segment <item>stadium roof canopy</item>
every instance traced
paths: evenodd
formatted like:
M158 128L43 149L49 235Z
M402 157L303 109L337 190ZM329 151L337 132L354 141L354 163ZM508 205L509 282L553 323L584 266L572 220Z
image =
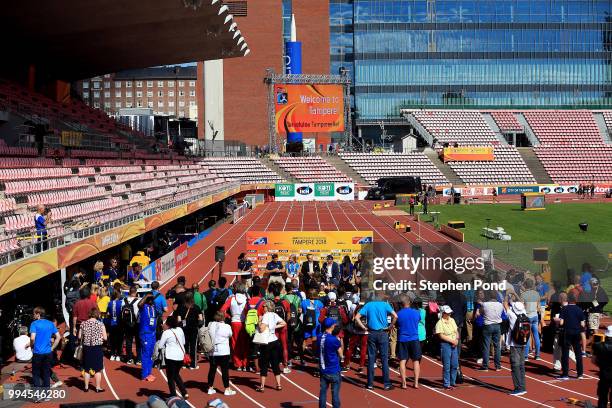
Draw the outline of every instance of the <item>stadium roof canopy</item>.
M55 79L75 80L128 69L242 56L248 53L248 48L228 10L219 0L52 0L13 1L10 6L3 8L0 31L3 44L0 51L3 55L0 71L17 72L34 64L38 72Z

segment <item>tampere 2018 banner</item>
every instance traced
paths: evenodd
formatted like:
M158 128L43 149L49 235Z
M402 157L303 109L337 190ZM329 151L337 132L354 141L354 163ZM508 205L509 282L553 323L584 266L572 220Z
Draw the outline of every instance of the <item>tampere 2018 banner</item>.
M342 85L275 84L274 88L276 132L280 133L295 132L304 132L308 133L344 131L344 108L343 89Z
M354 263L359 253L370 251L373 240L373 231L248 231L246 235L246 241L247 258L253 262L255 270L263 271L270 260L272 254L277 254L284 266L290 255L296 255L300 264L306 260L306 255L312 254L315 261L323 261L326 256L331 254L336 262L340 263L345 255L349 255Z

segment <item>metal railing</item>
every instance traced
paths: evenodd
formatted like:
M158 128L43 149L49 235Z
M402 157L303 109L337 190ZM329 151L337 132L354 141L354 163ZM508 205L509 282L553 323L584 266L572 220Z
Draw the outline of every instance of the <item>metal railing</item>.
M70 231L39 241L34 234L24 240L30 239L30 243L20 245L19 249L10 250L0 254L0 265L2 266L31 257L49 249L62 247L95 235L168 210L186 204L196 201L202 198L241 186L239 182L230 182L187 198L175 201L169 196L164 203L151 207L151 204L160 203L158 201L133 204L133 208L125 208L112 210L105 213L104 217L111 216L115 213L121 213L133 210L133 213L125 215L113 220L93 225L86 225L93 222L100 215L92 215L82 218L77 222L67 225L63 225L64 230L70 229ZM0 241L0 247L6 247L11 238Z

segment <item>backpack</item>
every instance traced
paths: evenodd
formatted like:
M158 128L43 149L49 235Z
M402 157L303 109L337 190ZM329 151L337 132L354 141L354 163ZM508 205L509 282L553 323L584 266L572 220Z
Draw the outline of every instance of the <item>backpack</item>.
M525 314L517 315L517 319L515 323L511 333L513 342L518 345L526 345L529 340L531 332L531 325L530 320Z
M314 305L312 305L305 309L304 312L303 321L304 329L306 332L310 332L314 330L316 327L316 313Z
M287 321L287 315L286 310L283 305L282 300L276 300L278 301L274 301L274 312L285 321Z
M331 305L329 306L328 307L326 317L336 320L338 323L338 327L342 327L342 320L340 310L340 306L336 305Z
M133 306L139 299L137 298L128 303L126 298L121 310L121 322L125 327L130 328L136 327L137 322L137 318Z
M212 304L216 307L216 311L217 310L222 306L224 305L226 301L229 296L229 292L228 289L224 288L219 290L215 293L213 293L212 300Z
M214 343L208 326L202 326L198 331L198 343L200 347L201 352L207 354L211 353L214 349Z
M246 333L252 337L255 333L257 329L257 325L259 322L258 309L263 299L260 299L256 305L248 305L248 309L246 313L244 324Z
M300 322L298 314L298 311L295 305L291 303L290 306L290 315L288 320L288 324L291 328L295 329L299 326Z

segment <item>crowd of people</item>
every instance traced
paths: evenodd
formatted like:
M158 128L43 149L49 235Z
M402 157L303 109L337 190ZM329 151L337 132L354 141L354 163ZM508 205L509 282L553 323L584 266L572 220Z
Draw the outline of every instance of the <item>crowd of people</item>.
M568 270L568 285L548 284L540 274L492 271L474 278L507 283L505 291L379 292L365 302L361 292L362 279L368 264L360 257L354 264L348 256L338 264L330 254L321 265L310 254L301 265L293 255L285 265L275 257L267 264L264 276L258 276L244 253L238 258L238 268L245 274L231 283L224 276L208 282L208 288L201 292L197 283L189 285L182 275L165 295L159 292L159 282L151 282L151 291L140 297L138 283L144 278L136 264L125 278L118 273L116 259L105 266L96 263L91 283L79 272L68 282L66 300L70 314L68 338L60 360L79 366L83 376L83 391L89 391L92 376L94 392L102 392L100 375L106 355L113 361L140 365L142 381L156 382L152 369L156 365L166 370L170 395L189 398L189 391L181 377L181 368L196 370L204 359L208 360L207 394L214 395L217 370L221 373L221 392L227 397L237 393L230 385L231 370L259 373L257 392L268 392L266 384L269 371L274 375L273 390L282 391L282 374L289 374L295 366L317 364L321 387L319 406L325 408L330 387L332 406L339 407L342 372L367 370L367 389L375 388L375 372L380 366L385 391L394 387L389 374L391 364L399 367L402 388L419 388L420 363L424 354L439 358L442 366L440 386L450 392L462 378L460 362L462 352L476 361L482 371L502 369L502 353L509 353L514 395L526 394L525 361L531 356L538 361L542 348L549 344L553 351L559 381L568 379L570 360L575 360L577 378L582 378L584 370L582 360L600 323L600 315L609 299L589 265L585 264L580 274ZM30 334L31 342L23 341L27 327L14 342L19 360L29 359L24 350L32 346L31 360L35 385L49 387L55 350L61 344L56 324L45 319L44 310L36 308ZM612 344L593 346L594 360L603 374L598 393L602 399L612 384L612 377L608 377L612 360ZM408 378L408 367L411 363L413 378ZM550 320L545 322L546 310L550 310Z

